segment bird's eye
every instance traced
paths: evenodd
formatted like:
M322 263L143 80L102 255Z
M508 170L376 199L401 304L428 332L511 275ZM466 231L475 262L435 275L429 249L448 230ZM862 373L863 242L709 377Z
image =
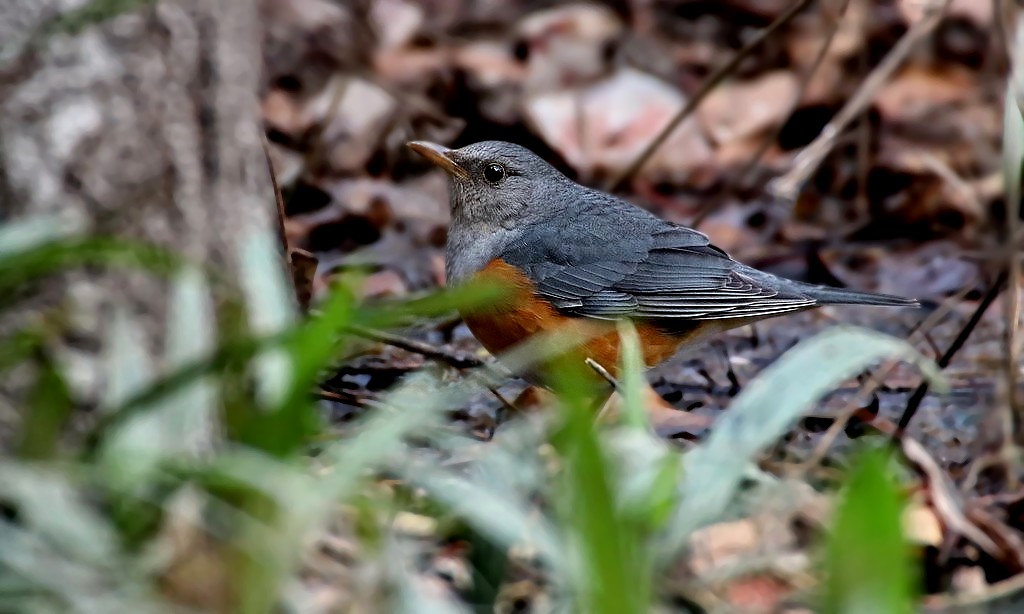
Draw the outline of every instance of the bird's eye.
M484 178L490 183L495 184L502 180L506 176L506 171L502 165L495 163L488 163L484 169Z

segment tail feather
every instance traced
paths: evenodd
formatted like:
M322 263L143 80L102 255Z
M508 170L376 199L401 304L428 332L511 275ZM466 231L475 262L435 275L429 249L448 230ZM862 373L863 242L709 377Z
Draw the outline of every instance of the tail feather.
M908 298L892 295L875 293L832 287L798 283L798 291L813 298L823 305L860 305L883 306L912 307L919 307L921 303L916 299Z

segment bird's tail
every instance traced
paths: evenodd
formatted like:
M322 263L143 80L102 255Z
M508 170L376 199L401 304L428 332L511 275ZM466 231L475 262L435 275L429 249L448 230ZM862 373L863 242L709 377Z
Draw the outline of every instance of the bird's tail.
M908 298L892 295L875 293L839 288L793 282L798 284L797 290L803 294L811 296L821 304L828 305L861 305L884 306L919 307L921 303L916 299Z

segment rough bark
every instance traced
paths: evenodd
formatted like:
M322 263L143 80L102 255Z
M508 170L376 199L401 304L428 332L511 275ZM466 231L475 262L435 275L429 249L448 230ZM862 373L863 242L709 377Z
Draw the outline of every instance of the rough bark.
M69 0L0 0L0 223L40 213L84 214L89 234L127 238L170 248L189 259L238 273L237 248L250 233L270 230L276 218L274 196L262 147L257 96L260 68L260 35L256 0L172 0L138 3L128 11L102 20L82 19L81 2ZM3 311L0 333L9 332L52 305L68 305L75 316L59 351L63 359L74 364L75 389L86 404L102 384L97 366L103 353L104 329L114 309L125 309L139 324L145 338L138 340L158 366L169 280L148 274L91 268L48 279L12 311ZM7 423L17 412L19 383L10 378L0 385L0 421Z

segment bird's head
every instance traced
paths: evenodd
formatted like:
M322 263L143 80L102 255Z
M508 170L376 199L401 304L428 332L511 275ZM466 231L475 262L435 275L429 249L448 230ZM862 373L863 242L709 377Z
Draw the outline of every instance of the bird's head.
M556 195L560 188L572 184L565 176L534 153L522 146L500 141L483 141L457 149L450 149L437 144L423 141L413 141L408 146L447 172L450 179L453 223L467 222L476 224L509 227L531 219L541 219L558 212L560 202Z

